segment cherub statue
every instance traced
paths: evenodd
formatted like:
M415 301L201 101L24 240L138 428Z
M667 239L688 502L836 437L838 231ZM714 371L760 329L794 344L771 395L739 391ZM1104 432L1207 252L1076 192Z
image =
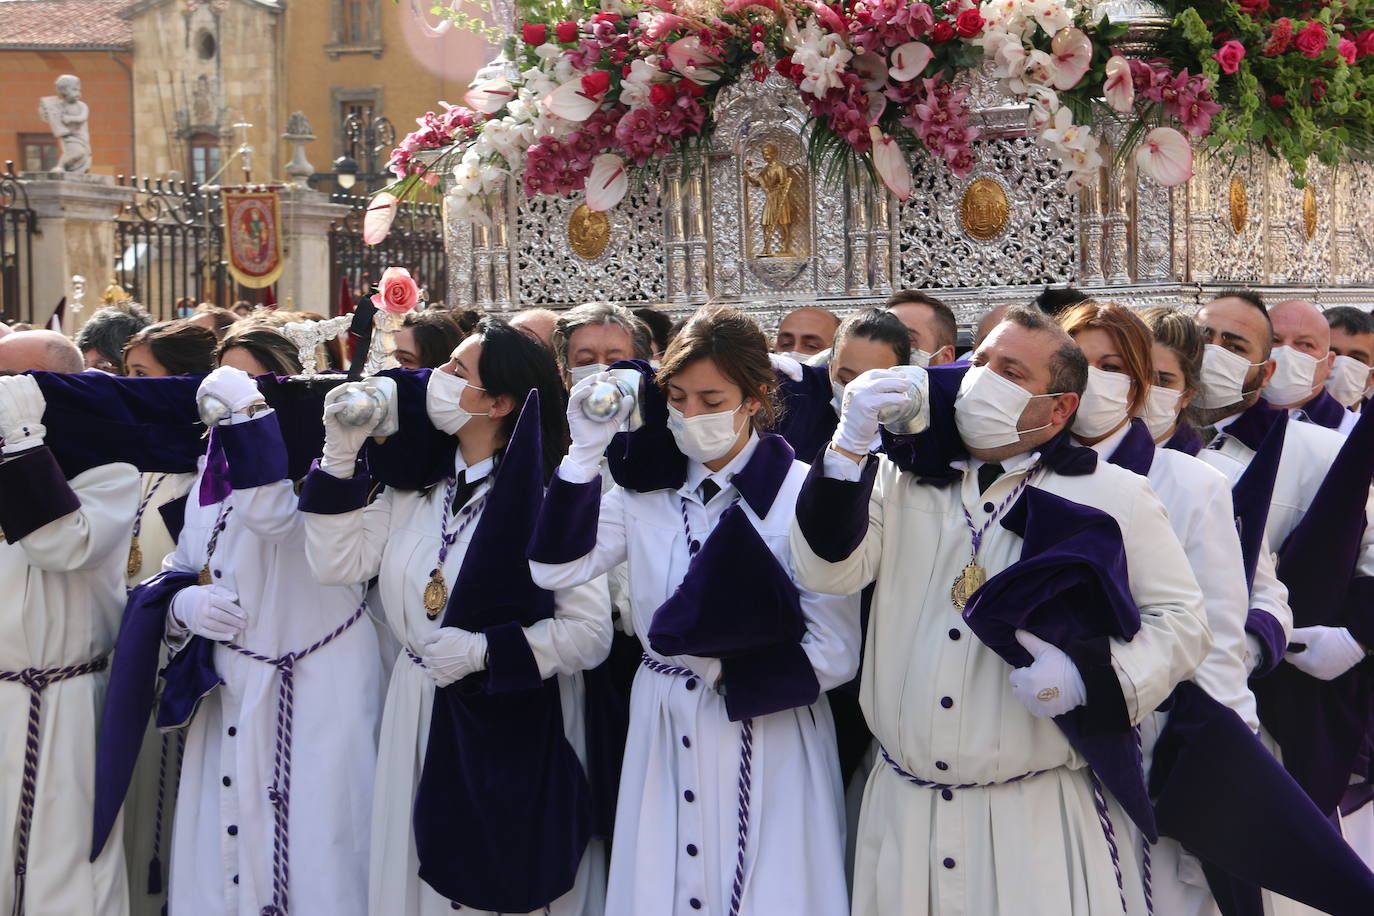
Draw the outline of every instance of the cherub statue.
M53 134L61 143L61 156L57 170L69 173L84 174L89 172L91 161L91 148L88 124L89 108L81 99L81 87L80 78L66 73L56 80L55 85L58 95L45 97L40 100L39 115L49 124Z

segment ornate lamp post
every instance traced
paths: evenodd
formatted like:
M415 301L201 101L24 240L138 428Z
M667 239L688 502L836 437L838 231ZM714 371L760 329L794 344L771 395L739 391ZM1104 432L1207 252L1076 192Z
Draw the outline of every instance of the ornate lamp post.
M382 116L371 117L371 109L351 112L345 119L342 126L347 154L334 162L334 171L337 182L342 190L347 191L360 182L365 193L374 190L373 185L386 178L384 164L396 140L395 128L389 120Z

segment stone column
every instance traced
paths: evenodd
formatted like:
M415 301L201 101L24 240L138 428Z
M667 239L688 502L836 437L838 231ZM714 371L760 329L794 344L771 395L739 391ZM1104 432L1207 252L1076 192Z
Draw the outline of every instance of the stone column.
M47 172L22 175L29 206L36 212L38 233L33 238L34 275L29 279L33 287L34 327L44 326L61 299L73 296L69 286L72 275L84 276L90 289L103 289L113 275L113 265L116 257L114 216L121 204L132 198L132 190L115 185L109 176ZM68 309L64 331L73 334L89 314L89 309L77 317Z
M277 301L284 306L289 296L295 309L332 315L338 292L331 284L331 268L328 232L331 222L345 218L351 209L346 205L331 203L327 194L300 187L290 186L281 193L282 247L284 270L277 282Z

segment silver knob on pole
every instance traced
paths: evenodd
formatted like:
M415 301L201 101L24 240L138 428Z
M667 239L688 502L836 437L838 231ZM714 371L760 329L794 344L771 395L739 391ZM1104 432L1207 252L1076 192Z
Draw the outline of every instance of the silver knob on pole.
M909 365L893 367L893 371L908 377L909 385L906 398L902 403L885 408L878 413L879 421L889 432L900 435L913 435L924 431L929 425L928 377L924 368Z
M199 418L208 427L216 426L230 416L231 412L229 405L213 395L208 394L201 397L197 403Z
M617 416L626 398L633 405L627 420L628 428L632 431L642 426L642 412L640 408L640 387L643 378L637 369L612 369L609 373L613 378L595 382L581 406L584 416L599 422L609 422Z

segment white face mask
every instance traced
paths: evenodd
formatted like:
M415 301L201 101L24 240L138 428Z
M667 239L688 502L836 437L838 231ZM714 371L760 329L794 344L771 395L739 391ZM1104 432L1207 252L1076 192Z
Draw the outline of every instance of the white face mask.
M935 354L919 349L912 349L908 365L916 366L924 368L929 366L931 360Z
M443 433L454 436L472 416L488 416L490 413L472 413L461 406L460 400L465 389L470 388L485 392L483 388L468 383L466 379L436 369L430 373L426 394L426 410L431 423Z
M994 449L1018 443L1022 435L1046 429L1050 424L1026 430L1017 429L1021 414L1030 400L1042 397L1056 397L1057 394L1033 395L1024 388L983 366L977 366L969 370L963 378L955 403L955 421L960 436L967 447L983 450Z
M1201 388L1196 399L1197 406L1205 409L1224 408L1242 401L1249 392L1244 389L1249 370L1264 363L1249 363L1246 358L1215 344L1208 344L1205 349L1201 372Z
M1276 364L1276 370L1268 385L1261 392L1261 396L1272 405L1290 405L1303 403L1311 397L1315 382L1315 375L1318 362L1316 358L1287 346L1281 346L1273 349L1272 356Z
M568 370L571 380L571 386L574 387L584 379L599 374L608 370L608 365L598 363L584 366L572 367Z
M844 385L833 380L831 381L832 391L832 398L830 403L837 417L841 414L842 410L843 397L845 389Z
M679 450L689 459L702 463L714 460L726 454L738 438L740 432L734 428L734 416L743 408L743 403L734 410L702 414L690 418L686 417L676 408L669 403L667 425Z
M1178 390L1152 385L1150 389L1144 409L1140 415L1153 439L1158 442L1176 425L1180 409L1179 405L1183 392Z
M1081 437L1092 438L1103 436L1111 432L1124 423L1128 415L1131 378L1123 372L1110 372L1089 365L1087 383L1072 425L1072 431Z
M1371 367L1353 357L1338 355L1335 359L1331 372L1325 384L1326 389L1334 399L1344 407L1348 408L1358 404L1365 394Z

